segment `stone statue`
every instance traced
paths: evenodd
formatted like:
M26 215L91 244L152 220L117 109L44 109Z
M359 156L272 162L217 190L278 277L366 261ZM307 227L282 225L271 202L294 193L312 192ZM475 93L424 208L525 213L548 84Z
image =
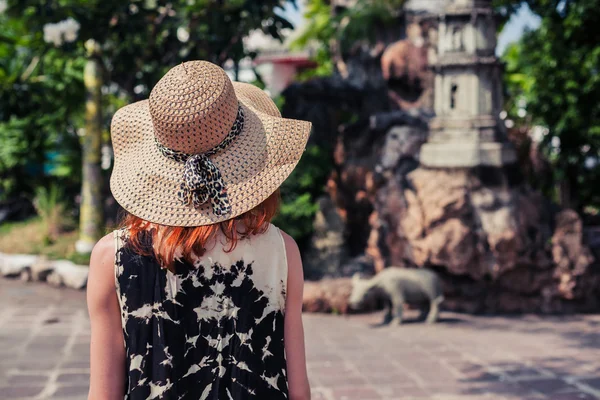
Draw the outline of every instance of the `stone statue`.
M403 307L405 303L419 306L421 310L421 318L425 319L427 323L435 323L438 319L440 305L444 299L439 278L434 272L426 269L411 269L395 267L389 267L369 279L363 279L357 273L352 278L352 291L348 304L351 309L360 309L366 303L376 298L381 298L385 300L387 308L383 324L395 323L400 325L403 321Z
M384 52L381 58L381 66L384 79L388 80L391 78L399 78L405 76L409 81L413 82L417 81L420 77L427 64L425 41L423 37L423 31L421 27L418 23L412 23L406 29L407 38L391 44L387 48Z
M424 35L423 28L419 23L413 22L406 29L407 38L391 44L386 48L381 57L381 68L383 77L388 83L390 98L402 109L411 109L431 106L429 98L429 94L432 84L428 64L429 50L430 44Z
M421 146L427 139L427 132L417 126L404 125L406 126L394 126L390 128L386 134L385 143L382 150L381 159L379 164L384 169L394 168L402 158L410 158L418 160L419 151Z

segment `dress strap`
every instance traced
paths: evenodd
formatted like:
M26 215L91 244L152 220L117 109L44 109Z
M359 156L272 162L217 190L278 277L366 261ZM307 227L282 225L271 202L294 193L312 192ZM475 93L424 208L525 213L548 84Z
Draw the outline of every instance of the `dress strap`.
M114 229L113 233L115 252L114 266L114 270L115 282L118 288L118 277L123 273L122 269L123 267L121 263L120 257L121 249L123 245L124 234L127 232L122 228L119 229L115 230Z
M124 242L125 235L127 234L127 230L123 228L113 231L114 245L115 249L114 268L115 287L118 300L121 312L121 318L122 326L125 327L127 316L124 310L126 310L127 307L125 303L126 298L123 295L120 284L119 278L123 275L124 271L124 266L121 260L122 249Z
M283 271L283 280L284 290L288 289L287 288L288 265L287 251L286 248L285 241L283 237L282 232L278 227L274 227L278 238L281 251L281 253L283 256L283 261L282 265Z

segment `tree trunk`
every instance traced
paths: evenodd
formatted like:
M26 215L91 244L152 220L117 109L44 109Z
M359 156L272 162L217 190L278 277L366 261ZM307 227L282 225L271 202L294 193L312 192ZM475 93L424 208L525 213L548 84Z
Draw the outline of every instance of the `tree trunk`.
M578 192L578 185L577 180L579 171L576 165L570 164L566 164L564 177L565 176L563 180L559 182L559 186L560 204L562 208L566 208L575 210L580 211L578 207L578 200L577 196Z
M84 70L84 83L87 91L85 122L85 132L82 140L83 164L80 215L80 237L76 245L76 250L81 253L90 253L93 247L103 234L103 212L102 189L103 183L101 171L102 114L101 109L101 98L102 74L100 62L97 55L99 46L95 43L86 43L89 57Z

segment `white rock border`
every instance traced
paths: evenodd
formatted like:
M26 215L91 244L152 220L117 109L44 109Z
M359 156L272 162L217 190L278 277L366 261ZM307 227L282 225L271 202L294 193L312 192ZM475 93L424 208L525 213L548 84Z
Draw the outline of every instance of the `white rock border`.
M67 260L49 260L43 256L24 254L12 254L0 253L0 275L9 278L20 278L26 281L40 281L45 282L57 287L67 287L80 290L86 288L89 269L86 265L79 265Z

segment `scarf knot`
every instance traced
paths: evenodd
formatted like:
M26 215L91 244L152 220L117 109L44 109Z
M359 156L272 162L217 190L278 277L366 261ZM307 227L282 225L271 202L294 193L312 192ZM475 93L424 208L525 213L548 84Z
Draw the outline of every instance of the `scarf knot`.
M197 154L188 158L185 163L183 178L178 195L179 199L185 204L192 203L194 207L198 208L210 199L212 204L214 213L219 216L228 214L231 209L220 171L210 159L202 154Z
M189 154L169 148L156 141L157 146L163 155L175 161L185 163L183 171L183 179L177 194L179 199L182 203L187 205L191 204L197 209L210 200L214 214L218 216L226 215L230 213L232 208L229 201L224 181L222 175L217 166L213 163L209 157L224 149L241 133L244 123L244 114L242 108L238 106L238 111L236 119L230 132L220 144L207 152L202 154Z

